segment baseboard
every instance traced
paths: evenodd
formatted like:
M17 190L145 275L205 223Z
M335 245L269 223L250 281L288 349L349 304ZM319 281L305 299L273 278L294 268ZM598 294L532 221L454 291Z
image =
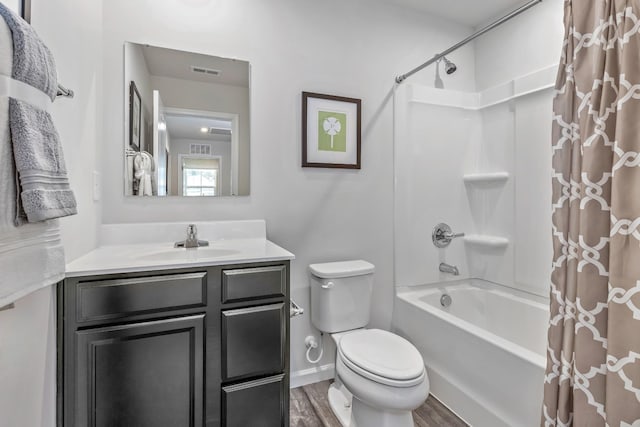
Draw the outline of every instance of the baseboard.
M334 378L335 365L332 363L316 367L292 372L290 376L290 388L294 388L330 379Z

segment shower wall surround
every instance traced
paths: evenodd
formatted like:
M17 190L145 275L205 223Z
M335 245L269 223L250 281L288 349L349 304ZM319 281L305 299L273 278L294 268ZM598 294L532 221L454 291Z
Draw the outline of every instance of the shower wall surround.
M556 67L552 66L480 92L467 93L429 88L421 85L406 84L398 88L395 95L396 233L396 286L408 286L432 283L469 277L479 278L547 296L551 254L550 233L550 217L546 213L551 196L548 181L551 174L549 137L551 126L549 117ZM440 222L449 223L455 232L465 232L466 236L455 240L444 251L434 247L430 240L431 229ZM441 261L460 267L461 277L439 272L437 266Z

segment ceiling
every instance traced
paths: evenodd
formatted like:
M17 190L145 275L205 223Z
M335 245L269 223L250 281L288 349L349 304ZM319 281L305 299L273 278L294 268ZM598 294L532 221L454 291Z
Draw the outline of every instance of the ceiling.
M527 0L451 0L447 1L437 0L388 0L395 4L425 12L437 16L442 17L461 24L473 27L477 27L488 23L488 21L495 19L519 7L527 2Z
M226 135L203 133L201 127L212 128L210 127L231 130L231 120L218 119L210 117L204 117L189 115L181 115L165 114L165 119L167 126L168 133L172 139L188 139L208 141L231 141L231 136L227 133Z
M179 79L236 86L249 87L249 63L245 61L219 57L153 46L142 45L143 54L150 74L156 76L170 77ZM219 76L207 74L196 73L191 70L192 66L201 67L221 71Z

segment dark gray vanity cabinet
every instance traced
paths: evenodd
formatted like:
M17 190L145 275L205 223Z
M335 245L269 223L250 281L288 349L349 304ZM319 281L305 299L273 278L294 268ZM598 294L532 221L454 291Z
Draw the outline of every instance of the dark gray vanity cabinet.
M289 261L250 264L67 278L58 285L58 427L151 427L288 426L289 382Z

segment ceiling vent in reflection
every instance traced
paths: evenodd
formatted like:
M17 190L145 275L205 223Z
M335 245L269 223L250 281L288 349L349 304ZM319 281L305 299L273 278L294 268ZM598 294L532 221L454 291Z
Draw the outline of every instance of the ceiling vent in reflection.
M219 127L209 127L207 132L208 134L217 135L231 135L232 133L231 129Z
M212 69L204 67L199 66L191 65L191 71L195 73L212 75L213 76L218 76L222 73L221 72L220 70Z
M191 144L190 145L190 154L205 155L211 155L211 144L197 144L193 143Z

